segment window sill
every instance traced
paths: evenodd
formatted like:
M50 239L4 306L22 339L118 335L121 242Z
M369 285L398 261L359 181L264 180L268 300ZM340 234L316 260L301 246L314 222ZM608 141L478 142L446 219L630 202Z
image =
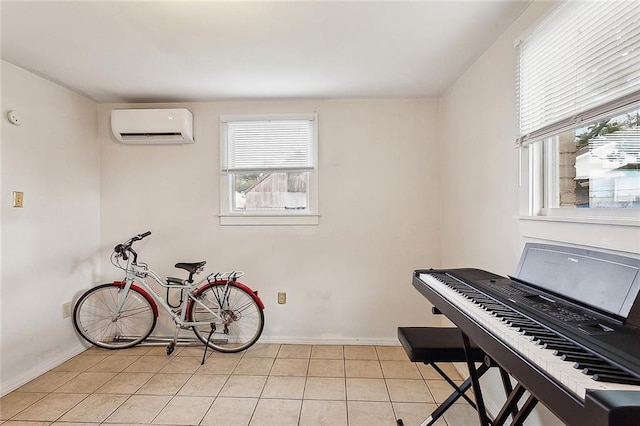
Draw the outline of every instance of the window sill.
M522 221L559 222L570 223L593 224L603 225L622 226L640 227L640 218L626 217L591 216L588 217L584 216L577 216L565 215L561 216L541 215L536 216L519 216L518 219Z
M291 214L287 215L269 214L223 214L219 215L220 221L220 225L225 226L314 226L319 224L319 214L303 214L297 215Z
M517 216L519 223L520 234L526 238L554 242L563 244L585 246L636 254L640 252L640 220L632 218L596 217L582 217L534 216Z

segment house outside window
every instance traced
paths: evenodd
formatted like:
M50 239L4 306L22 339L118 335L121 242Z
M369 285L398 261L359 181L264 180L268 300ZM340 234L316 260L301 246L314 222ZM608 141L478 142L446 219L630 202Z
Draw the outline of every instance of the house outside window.
M317 114L288 114L284 115L249 116L221 116L221 157L222 161L221 220L222 225L313 225L318 223L317 200L318 196L317 137Z

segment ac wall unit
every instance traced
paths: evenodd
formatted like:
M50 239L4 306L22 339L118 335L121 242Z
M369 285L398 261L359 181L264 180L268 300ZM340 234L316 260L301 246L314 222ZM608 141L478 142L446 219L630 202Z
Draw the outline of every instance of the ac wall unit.
M183 108L177 109L113 109L111 115L111 127L116 140L125 144L179 144L194 143L193 132L193 117L190 111Z

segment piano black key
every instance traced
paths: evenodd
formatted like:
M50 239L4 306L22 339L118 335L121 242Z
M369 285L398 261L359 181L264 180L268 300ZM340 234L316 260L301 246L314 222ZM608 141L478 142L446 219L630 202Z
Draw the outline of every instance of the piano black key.
M544 328L536 326L535 324L521 324L516 327L518 328L526 334L532 335L537 333L537 334L541 335L543 334L550 337L553 335L547 333Z
M580 354L568 354L566 353L562 354L557 352L559 351L554 351L554 355L560 356L560 359L564 361L573 362L585 361L588 362L605 364L606 363L596 356L588 353L586 355Z
M555 333L546 329L539 327L541 328L533 329L532 328L532 332L534 332L541 336L545 336L550 338L554 338L558 336L559 335Z
M560 353L560 355L574 355L579 356L592 357L600 361L604 362L602 359L595 355L579 347L575 347L577 348L567 349L562 349L555 351Z
M578 346L568 343L545 342L541 344L543 348L553 350L557 350L563 353L564 354L566 350L567 351L576 352L580 350Z
M489 305L483 305L483 308L489 312L493 315L499 317L503 317L504 315L509 313L508 311L502 310L498 307Z
M618 368L614 367L606 366L601 366L599 367L592 367L584 368L582 371L584 374L592 376L598 374L622 375L627 375L623 371Z
M503 314L502 315L506 318L511 318L524 319L524 317L518 313L505 310Z
M564 348L568 349L573 348L579 349L579 346L575 345L569 341L565 339L545 336L543 336L535 339L538 340L543 344L556 345L560 348ZM555 349L557 348L552 348Z
M519 326L526 328L530 330L538 330L543 331L544 329L531 321L525 318L510 318L510 321L511 320Z
M491 306L500 306L500 304L498 303L493 299L485 297L479 297L478 300L480 303L485 304Z
M487 310L498 313L502 312L506 312L503 310L502 310L501 306L488 303L482 303L482 307Z
M537 339L532 339L532 342L540 346L541 348L546 349L553 351L557 351L562 352L560 355L566 351L571 352L577 348L561 346L559 347L555 347L558 346L553 343L555 342L547 342L543 340Z
M596 362L598 363L584 361L580 361L575 363L573 367L576 369L582 370L586 368L607 367L616 368L605 362L602 359L602 362Z
M532 327L531 321L521 318L511 318L505 317L507 318L505 321L516 326L526 327L530 329L534 329Z
M534 337L549 338L553 338L557 336L557 334L556 334L542 330L535 329L531 329L527 327L522 327L524 334L529 335Z
M552 336L556 336L556 334L541 326L535 323L530 321L526 321L526 322L522 324L522 327L532 332L538 332L538 333L547 335Z
M493 301L487 302L487 306L491 306L489 307L494 308L498 311L501 312L514 313L514 311L513 311L504 305L494 300Z
M547 339L550 341L555 341L562 342L566 341L566 339L552 332L550 332L544 329L534 329L525 326L525 329L528 329L530 333L536 337L541 338Z
M624 384L635 385L640 385L640 379L627 375L620 375L606 374L595 374L592 378L593 380L598 381L612 383Z

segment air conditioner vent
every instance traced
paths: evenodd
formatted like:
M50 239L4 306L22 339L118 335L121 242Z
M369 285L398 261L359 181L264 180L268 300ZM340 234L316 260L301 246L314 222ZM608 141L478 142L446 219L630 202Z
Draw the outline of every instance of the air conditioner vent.
M193 117L190 111L186 109L114 109L111 115L111 122L113 134L116 140L125 144L178 144L193 143Z

